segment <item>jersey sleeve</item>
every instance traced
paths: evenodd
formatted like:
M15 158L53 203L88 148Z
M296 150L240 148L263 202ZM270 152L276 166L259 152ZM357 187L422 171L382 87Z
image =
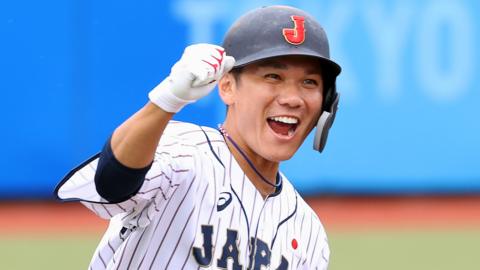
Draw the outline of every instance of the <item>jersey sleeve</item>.
M315 223L311 224L316 232L316 237L311 239L315 241L312 244L313 248L307 251L307 255L310 259L310 263L306 269L327 270L329 264L330 250L326 233L324 228L321 223L316 214L312 213L314 222Z
M315 267L311 269L326 270L328 269L329 262L330 252L329 246L326 238L320 240L320 243L318 243L321 247L321 249L313 256L313 260L312 263Z
M99 157L99 154L96 154L73 170L65 177L57 187L55 191L56 195L60 200L67 201L79 201L102 218L109 219L119 214L123 214L132 218L139 215L144 209L152 203L160 203L168 200L174 191L181 185L194 179L198 166L196 163L196 147L183 143L177 139L167 136L163 137L157 149L152 166L147 173L144 181L139 191L132 197L122 202L116 203L110 203L99 195L96 189L94 179Z

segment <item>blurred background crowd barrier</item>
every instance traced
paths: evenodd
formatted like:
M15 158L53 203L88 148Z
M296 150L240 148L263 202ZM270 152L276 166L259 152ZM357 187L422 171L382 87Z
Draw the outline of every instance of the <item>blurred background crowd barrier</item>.
M326 149L321 156L312 150L312 137L308 138L295 158L283 164L283 170L301 192L309 194L459 194L480 192L480 82L478 78L480 37L479 1L470 0L458 1L281 1L306 10L317 18L324 27L330 40L331 56L344 68L337 85L341 95L340 109ZM167 75L187 44L202 42L221 44L223 35L233 20L248 10L261 5L276 4L280 1L181 0L175 1L97 1L89 0L57 1L18 1L3 1L0 5L0 81L2 129L0 139L2 143L0 179L0 198L50 198L55 185L69 170L99 150L114 128L147 102L147 93ZM174 118L214 127L223 120L225 109L216 92L182 111Z

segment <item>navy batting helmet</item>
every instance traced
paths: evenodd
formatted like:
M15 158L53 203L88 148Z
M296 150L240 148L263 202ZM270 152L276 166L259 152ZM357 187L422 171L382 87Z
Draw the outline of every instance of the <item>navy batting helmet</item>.
M234 68L239 68L257 61L279 56L298 55L313 57L320 61L322 72L326 86L322 108L322 112L318 120L314 143L314 149L322 152L325 146L329 130L334 121L339 99L336 89L336 77L341 73L341 67L330 59L329 46L328 40L325 32L321 25L310 15L302 10L287 6L269 6L256 9L245 14L236 21L227 32L223 44L227 54L233 56L236 61Z

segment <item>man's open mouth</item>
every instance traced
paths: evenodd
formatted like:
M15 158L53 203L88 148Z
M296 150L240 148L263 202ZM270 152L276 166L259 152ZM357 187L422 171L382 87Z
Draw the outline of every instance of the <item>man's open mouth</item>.
M292 136L294 133L299 123L300 122L298 118L282 116L274 116L276 117L271 117L267 118L267 121L271 129L276 133L285 136Z

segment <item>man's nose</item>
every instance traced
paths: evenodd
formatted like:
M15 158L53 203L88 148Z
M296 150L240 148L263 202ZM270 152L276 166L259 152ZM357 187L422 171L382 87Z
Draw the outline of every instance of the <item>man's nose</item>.
M302 106L303 102L300 91L299 86L296 85L292 83L288 83L290 84L285 84L280 90L278 94L277 100L280 105L289 106L287 107L296 108Z

